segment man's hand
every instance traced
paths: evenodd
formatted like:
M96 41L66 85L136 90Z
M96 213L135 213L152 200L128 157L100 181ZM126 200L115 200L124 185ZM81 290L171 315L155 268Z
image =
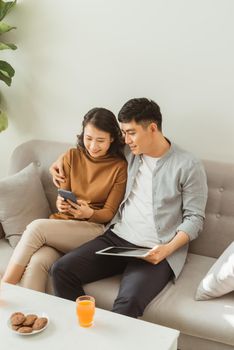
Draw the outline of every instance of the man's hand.
M159 245L157 245L150 250L148 254L144 259L149 262L153 264L157 264L178 249L189 242L189 237L187 233L179 230L171 241L165 244Z
M161 245L157 245L153 248L152 248L144 259L145 260L153 264L157 264L163 260L168 256L171 254L170 246L167 244L163 244Z
M49 169L49 171L53 178L53 183L54 183L56 187L60 188L60 183L63 182L63 183L66 182L65 179L63 167L63 158L64 154L62 154L51 166Z

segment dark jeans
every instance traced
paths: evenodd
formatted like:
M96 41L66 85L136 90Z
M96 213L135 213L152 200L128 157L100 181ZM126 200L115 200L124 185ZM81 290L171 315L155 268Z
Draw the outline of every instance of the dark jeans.
M118 313L137 318L143 314L145 308L148 304L164 287L173 276L173 272L166 260L161 261L157 266L149 263L142 259L126 257L104 256L95 254L96 251L111 246L117 246L138 247L115 235L110 229L102 235L88 242L68 253L58 260L52 267L51 272L55 293L58 296L75 301L78 296L85 294L82 285L115 275L122 274L122 277L118 295L114 303L112 311Z

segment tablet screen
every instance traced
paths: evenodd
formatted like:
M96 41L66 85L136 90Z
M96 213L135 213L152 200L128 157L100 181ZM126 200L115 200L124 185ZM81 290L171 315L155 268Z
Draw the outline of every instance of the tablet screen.
M125 256L131 256L142 257L146 256L150 249L148 248L140 248L122 247L110 247L95 253L102 254L114 255Z

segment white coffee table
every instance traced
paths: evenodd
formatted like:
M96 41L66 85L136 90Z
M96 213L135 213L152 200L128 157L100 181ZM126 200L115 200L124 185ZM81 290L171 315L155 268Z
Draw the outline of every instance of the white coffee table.
M83 349L87 350L91 349L114 350L120 349L149 350L155 349L162 350L176 350L179 331L117 314L97 308L96 307L95 322L93 326L89 328L81 328L77 322L75 308L75 303L58 297L3 283L0 292L0 350L7 350L13 349L22 350L50 350ZM48 314L50 322L47 328L40 333L32 335L26 336L19 335L12 332L7 325L7 320L13 312L25 310L23 309L30 309L39 312L44 312Z

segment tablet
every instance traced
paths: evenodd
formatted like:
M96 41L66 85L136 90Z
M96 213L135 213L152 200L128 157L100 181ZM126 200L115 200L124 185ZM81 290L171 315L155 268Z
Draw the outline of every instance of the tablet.
M125 247L118 247L112 246L96 252L96 254L107 255L117 256L132 257L136 257L140 258L141 257L145 257L151 249L149 248L143 248Z

